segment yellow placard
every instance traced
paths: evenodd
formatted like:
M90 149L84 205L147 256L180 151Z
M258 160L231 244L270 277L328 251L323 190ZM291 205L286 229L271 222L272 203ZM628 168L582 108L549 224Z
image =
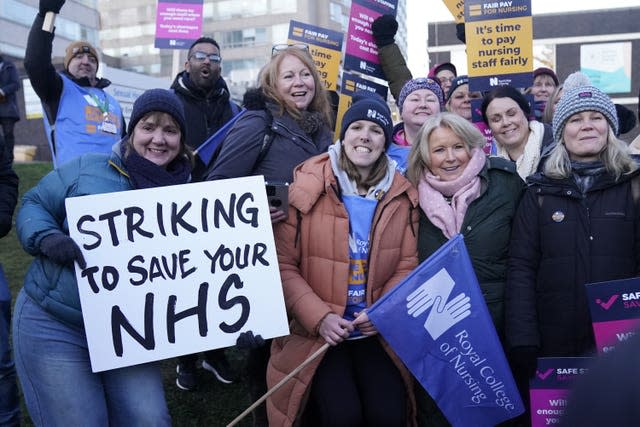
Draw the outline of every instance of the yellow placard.
M464 22L464 0L443 0L443 2L446 6L452 15L456 23L460 23Z
M510 74L531 72L533 68L532 29L532 20L530 16L506 19L466 22L465 27L469 76L475 76ZM470 15L474 12L470 11Z

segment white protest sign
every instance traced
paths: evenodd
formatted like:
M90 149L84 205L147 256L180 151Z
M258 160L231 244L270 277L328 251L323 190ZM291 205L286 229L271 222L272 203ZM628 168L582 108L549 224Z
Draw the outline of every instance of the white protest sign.
M92 368L96 372L234 345L239 332L251 330L267 339L289 333L275 246L263 177L251 177L79 197L66 199L66 205L70 236L80 245L88 266L83 270L75 266Z

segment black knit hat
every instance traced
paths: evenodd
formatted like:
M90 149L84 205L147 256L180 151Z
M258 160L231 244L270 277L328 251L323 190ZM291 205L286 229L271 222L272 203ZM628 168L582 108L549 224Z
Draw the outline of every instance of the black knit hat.
M377 124L383 129L385 136L385 146L389 146L393 129L393 125L390 108L381 96L367 91L357 91L352 98L352 105L345 113L342 119L340 134L340 141L344 140L345 133L350 124L359 120L364 120L373 122Z
M185 116L182 103L176 95L171 91L163 89L151 89L146 91L135 100L126 133L130 136L138 121L144 117L147 113L154 112L163 112L171 115L179 126L182 134L182 139L185 140L186 132Z

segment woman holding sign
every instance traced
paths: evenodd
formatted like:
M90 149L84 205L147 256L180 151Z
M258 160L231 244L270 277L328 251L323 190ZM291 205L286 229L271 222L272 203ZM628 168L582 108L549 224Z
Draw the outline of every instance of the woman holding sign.
M463 117L453 113L444 112L427 120L418 135L418 141L412 148L409 160L408 179L418 188L420 209L418 244L419 261L425 260L456 234L462 234L480 287L500 339L504 339L504 296L507 273L508 251L512 221L524 188L524 183L517 174L513 164L499 157L487 157L483 150L485 139L478 129ZM423 425L449 425L430 397L420 388L416 394L419 411L419 419Z
M328 350L275 392L267 401L270 426L289 426L295 423L308 426L406 426L415 424L411 376L395 355L378 336L374 325L368 320L366 309L394 286L416 266L416 211L417 195L411 184L395 170L395 164L384 153L391 141L392 123L389 107L375 94L355 93L352 105L343 117L339 142L331 146L328 153L312 158L296 168L289 194L290 205L288 219L275 227L276 243L285 299L291 322L289 336L274 339L267 374L268 385L272 387L326 343L331 344Z
M25 195L16 222L18 236L25 250L36 257L28 271L14 308L13 337L16 366L29 413L35 425L139 425L170 426L171 421L164 396L161 374L157 364L149 363L96 373L92 372L73 262L83 269L86 265L81 250L68 234L68 226L65 211L65 198L71 197L189 183L193 157L185 143L185 120L182 103L172 92L161 89L152 89L142 94L134 103L126 137L114 146L111 154L87 154L60 166L46 176Z
M515 217L510 248L510 259L506 298L506 335L512 359L515 363L514 375L523 383L523 397L527 397L527 379L535 374L537 357L565 357L589 355L596 350L585 284L637 276L640 269L640 170L629 154L625 143L615 137L618 125L615 105L607 95L593 86L579 86L564 90L553 118L553 130L557 144L551 152L542 172L528 178L528 187Z

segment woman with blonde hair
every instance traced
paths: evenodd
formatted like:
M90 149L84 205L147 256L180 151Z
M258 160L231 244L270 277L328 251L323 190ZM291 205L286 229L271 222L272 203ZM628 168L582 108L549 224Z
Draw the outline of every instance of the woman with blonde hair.
M593 86L579 86L565 90L554 115L553 124L556 146L551 152L542 172L527 178L528 187L515 217L510 248L509 273L506 292L506 336L516 378L524 400L528 395L528 379L535 374L537 357L573 357L591 355L596 350L585 284L637 276L640 268L640 221L638 167L628 153L626 145L615 136L618 124L615 105L607 95Z
M418 240L418 261L425 260L456 234L462 234L475 272L500 339L504 337L504 292L506 284L508 253L512 222L525 184L518 175L514 164L502 158L485 156L483 149L485 138L474 125L459 115L447 112L430 117L422 127L409 156L407 178L418 188L420 209ZM415 390L420 425L449 425L433 401L420 386Z

